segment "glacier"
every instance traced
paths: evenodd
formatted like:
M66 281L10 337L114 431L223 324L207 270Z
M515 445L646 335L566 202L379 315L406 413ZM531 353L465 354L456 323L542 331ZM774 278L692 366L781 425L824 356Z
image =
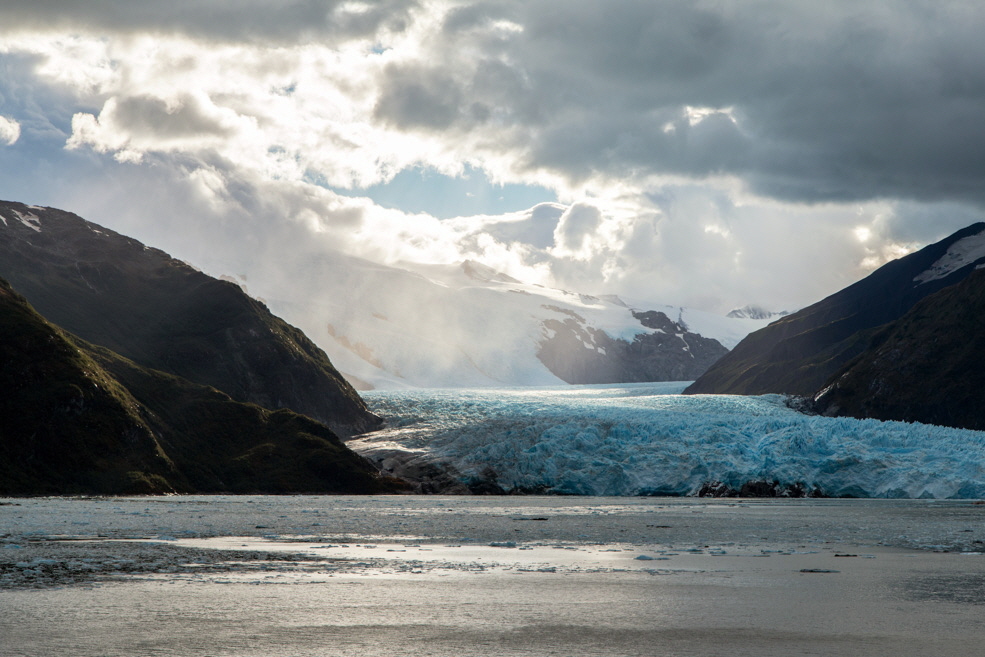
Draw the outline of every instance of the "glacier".
M804 415L788 406L786 396L680 395L687 382L518 388L382 390L363 393L371 409L386 420L386 428L348 442L349 446L369 458L397 450L448 468L465 482L492 478L505 491L582 495L695 495L705 483L720 482L738 489L745 482L766 480L817 488L826 495L885 498L985 498L985 433L927 425Z
M251 293L266 302L273 312L299 328L326 352L332 362L359 390L449 387L551 386L565 383L538 358L539 347L550 334L545 322L575 320L580 328L601 330L614 340L633 341L634 336L654 333L633 316L633 310L662 312L694 333L717 340L729 350L750 333L766 326L772 319L729 318L722 315L642 299L589 295L520 282L475 261L443 265L404 263L397 268L332 251L316 258L277 263L293 273L271 271L264 275L266 285L251 283ZM296 280L319 280L319 294L314 299L307 287L296 284Z

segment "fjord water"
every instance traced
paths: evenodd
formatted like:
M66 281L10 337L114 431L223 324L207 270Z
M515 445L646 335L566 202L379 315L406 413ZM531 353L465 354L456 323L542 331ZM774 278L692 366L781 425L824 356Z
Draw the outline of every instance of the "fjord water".
M243 657L428 655L444 657L750 655L912 656L977 654L985 628L985 505L965 497L982 496L983 434L926 426L801 416L780 397L679 396L680 384L525 389L391 391L368 394L370 405L390 422L388 428L350 443L367 454L398 450L452 465L463 476L494 476L499 485L582 495L520 496L205 496L3 499L0 503L0 655L116 657L135 655ZM932 499L814 499L734 500L639 496L657 492L685 494L709 479L736 484L755 478L801 481L837 492Z
M985 603L985 507L969 501L903 500L714 500L651 498L521 497L429 497L179 496L152 498L7 499L0 508L0 652L6 656L121 657L125 655L280 657L427 655L465 657L714 655L764 656L817 655L886 657L977 654L985 627L981 612Z
M824 495L890 498L985 498L985 433L917 424L802 415L788 406L785 396L679 395L687 383L508 388L371 391L364 396L373 411L385 418L389 427L348 444L369 458L397 450L452 466L466 480L493 477L502 489L588 495L695 494L705 482L719 481L737 488L748 481L767 480L819 489Z

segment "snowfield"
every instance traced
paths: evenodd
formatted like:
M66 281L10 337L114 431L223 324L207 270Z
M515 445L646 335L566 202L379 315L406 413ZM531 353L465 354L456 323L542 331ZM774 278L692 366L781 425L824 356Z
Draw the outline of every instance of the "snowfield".
M658 311L704 337L715 339L729 350L751 332L767 326L772 319L733 318L645 300L583 294L519 282L476 262L467 261L453 265L407 265L406 269L389 267L341 254L325 254L317 260L282 264L300 269L284 279L274 276L267 288L250 289L250 293L263 299L274 313L301 329L327 353L335 366L361 389L385 389L449 387L547 386L564 383L537 356L540 344L551 335L544 323L550 320L574 322L578 327L601 330L614 339L632 340L635 335L654 333L633 316L633 311ZM291 281L312 276L320 282L321 292L315 299Z
M707 482L720 482L736 488L749 481L767 480L819 489L824 495L887 498L985 498L985 433L917 424L808 416L788 408L785 396L679 395L686 383L583 386L457 390L370 391L364 395L372 410L386 419L389 427L348 443L370 459L398 449L453 468L464 482L491 479L503 489L561 494L630 496L654 494L693 495Z

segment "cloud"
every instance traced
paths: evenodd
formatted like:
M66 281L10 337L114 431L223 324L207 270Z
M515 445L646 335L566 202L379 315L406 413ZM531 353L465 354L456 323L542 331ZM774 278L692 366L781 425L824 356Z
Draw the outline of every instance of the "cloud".
M810 4L754 0L737 7L720 2L543 0L320 2L100 2L14 2L4 6L4 34L0 39L0 116L0 194L78 211L221 274L261 268L270 277L277 259L335 248L380 262L444 262L474 258L521 279L591 293L614 293L721 310L753 302L777 308L802 306L852 282L893 254L927 243L981 218L985 201L985 68L985 10L971 3L888 2ZM519 188L539 190L528 211L457 217L493 210L455 201L455 194L519 194ZM440 197L441 203L409 203L411 198Z
M180 93L167 100L147 95L128 97L112 97L105 104L98 117L84 113L77 113L72 120L72 135L65 145L70 149L89 146L100 152L116 151L120 158L139 161L144 151L195 150L221 142L232 136L240 119L234 112L217 108L208 99L185 93Z
M4 142L8 145L13 145L19 139L21 130L20 125L17 121L0 115L0 142Z
M294 43L334 38L357 38L372 35L381 30L403 31L418 2L411 0L376 0L372 3L347 0L288 0L272 3L261 0L211 0L207 3L190 0L173 0L166 4L125 0L98 0L81 5L71 0L7 0L4 4L4 29L88 31L96 33L127 34L152 32L159 35L184 34L203 39L228 42L248 40L270 43Z
M562 214L554 231L554 240L558 251L562 253L576 254L584 250L586 245L586 240L595 234L603 220L602 214L598 208L584 203L576 203L570 207Z
M445 130L459 119L459 112L462 101L460 90L453 78L439 71L418 66L390 65L384 69L381 95L374 109L374 117L400 128L423 128L431 130Z
M489 3L458 9L446 18L445 29L407 69L415 89L440 89L439 130L476 105L494 109L499 121L484 121L481 128L515 149L518 135L531 136L522 152L527 171L548 168L575 182L597 174L623 178L662 174L702 177L716 173L738 176L759 193L795 202L852 201L890 197L935 200L958 197L983 204L981 146L985 140L985 72L974 64L985 58L985 44L978 36L985 25L985 10L965 3L876 3L813 6L767 1L748 3L740 11L722 4L637 1L614 4L575 2ZM397 94L409 81L387 75L379 81L384 95ZM483 72L493 69L516 84L483 85ZM688 120L691 108L711 108L703 121ZM441 53L456 53L454 70Z

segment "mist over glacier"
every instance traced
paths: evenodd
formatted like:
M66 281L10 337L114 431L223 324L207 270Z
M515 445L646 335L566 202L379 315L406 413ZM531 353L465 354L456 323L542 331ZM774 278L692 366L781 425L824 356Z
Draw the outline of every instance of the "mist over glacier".
M605 355L605 348L590 335L597 331L612 339L632 342L635 337L664 332L644 325L633 312L659 311L688 331L716 340L729 350L749 333L767 325L772 318L729 317L645 299L607 295L598 296L519 281L479 262L467 260L455 264L387 266L334 251L313 257L300 256L267 269L265 282L236 280L280 316L301 329L325 351L339 370L360 389L529 386L552 386L565 382L538 357L541 346L557 332L548 326L564 322L578 332L584 348ZM316 281L317 295L312 293L305 281Z
M985 433L926 425L804 415L788 407L784 396L679 395L685 383L650 384L456 390L371 391L364 396L372 409L387 421L388 428L348 443L363 455L376 459L398 450L422 460L451 467L463 481L491 478L506 491L534 491L558 494L601 495L695 494L706 482L718 481L737 488L747 481L766 480L819 488L825 495L892 498L985 498Z

